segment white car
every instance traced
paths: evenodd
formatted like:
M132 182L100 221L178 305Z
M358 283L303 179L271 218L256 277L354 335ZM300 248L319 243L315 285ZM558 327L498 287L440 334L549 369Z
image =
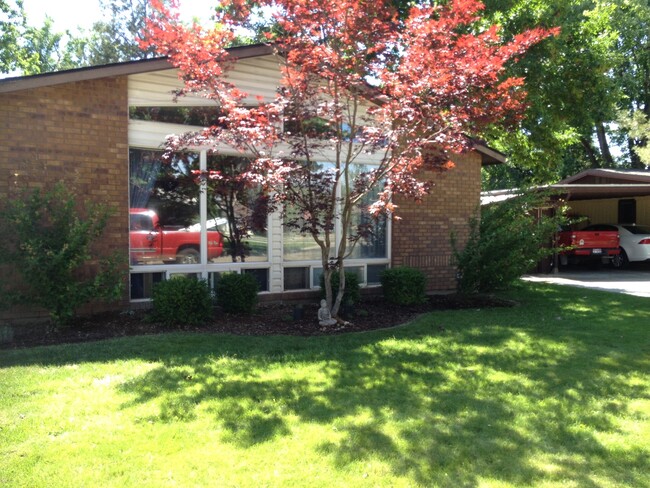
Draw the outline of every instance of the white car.
M598 228L593 230L619 230L621 253L617 256L612 259L612 265L616 268L623 268L630 262L637 262L650 260L650 227L633 225L615 225L598 224L587 227L592 228Z
M214 230L222 232L224 231L227 224L227 218L216 218L214 219L210 219L206 221L207 231L214 231ZM199 232L201 229L201 223L196 223L198 224L193 224L188 227L184 230L191 232Z

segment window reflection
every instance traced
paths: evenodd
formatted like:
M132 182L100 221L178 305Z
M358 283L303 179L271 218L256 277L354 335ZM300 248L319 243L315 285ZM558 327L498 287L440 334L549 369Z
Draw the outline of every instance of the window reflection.
M178 154L168 160L163 159L162 152L137 149L130 149L130 260L132 265L153 264L200 264L201 239L200 232L192 227L199 221L199 186L196 181L194 171L198 170L200 160L196 154ZM208 256L215 259L223 253L223 238L216 232L209 236Z
M208 195L208 216L207 225L208 231L219 231L223 237L224 245L223 254L210 262L252 262L268 260L268 198L257 184L248 175L250 160L241 157L218 155L211 155L208 159L208 175L206 179Z

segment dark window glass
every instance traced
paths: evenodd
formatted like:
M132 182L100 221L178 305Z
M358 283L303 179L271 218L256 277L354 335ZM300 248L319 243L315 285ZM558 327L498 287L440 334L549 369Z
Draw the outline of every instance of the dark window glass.
M636 199L623 199L618 201L618 222L622 224L632 224L636 223Z
M382 272L386 269L387 265L383 264L378 265L367 265L367 284L380 284L380 276Z
M309 289L309 267L297 267L295 268L284 268L284 289L288 290Z
M141 299L147 299L152 298L152 291L155 284L164 280L165 274L163 273L135 273L130 275L130 297L132 300Z
M250 275L254 277L258 283L259 287L259 291L269 291L269 281L268 277L269 271L268 269L243 269L242 273Z

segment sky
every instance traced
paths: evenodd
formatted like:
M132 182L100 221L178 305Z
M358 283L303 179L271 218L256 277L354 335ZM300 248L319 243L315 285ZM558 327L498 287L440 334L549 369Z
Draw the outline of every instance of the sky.
M23 0L24 7L29 25L36 26L41 26L47 13L54 21L54 30L62 32L68 29L73 31L80 26L87 29L91 27L94 22L102 19L102 14L98 0ZM189 20L196 17L209 19L217 0L181 0L181 6L182 18Z

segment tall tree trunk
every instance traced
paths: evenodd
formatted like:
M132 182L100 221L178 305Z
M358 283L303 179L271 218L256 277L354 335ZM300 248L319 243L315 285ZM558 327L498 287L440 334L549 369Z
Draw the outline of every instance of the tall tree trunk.
M585 137L581 138L581 142L585 151L587 157L590 162L591 168L599 168L602 166L599 158L590 140Z
M606 131L603 122L596 122L596 131L602 157L605 167L613 167L615 164L609 148L609 144L607 140Z
M639 147L639 143L637 140L627 136L627 143L629 151L631 166L631 168L636 169L645 169L645 164L641 160L635 149Z

